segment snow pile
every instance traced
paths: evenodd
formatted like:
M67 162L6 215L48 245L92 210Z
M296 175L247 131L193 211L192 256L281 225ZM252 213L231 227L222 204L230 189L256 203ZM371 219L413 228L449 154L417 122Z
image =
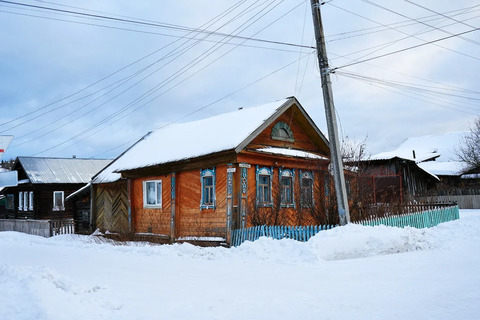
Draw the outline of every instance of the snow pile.
M480 211L462 211L460 220L450 222L428 229L359 226L354 224L321 232L305 243L287 239L277 240L262 238L254 242L247 242L236 248L202 248L187 244L157 245L139 242L122 244L96 236L64 235L47 239L13 232L0 232L0 319L38 319L42 320L73 319L338 319L480 319L480 254Z
M119 306L104 299L100 292L103 288L96 286L86 286L59 275L48 268L38 266L14 268L6 266L0 266L0 302L0 315L7 315L1 319L60 319L65 318L64 309L58 306L67 305L76 310L77 314L74 318L81 319L85 319L89 318L89 309L85 305L95 309L99 316L103 315L102 309L106 308L109 313L113 310L118 310Z

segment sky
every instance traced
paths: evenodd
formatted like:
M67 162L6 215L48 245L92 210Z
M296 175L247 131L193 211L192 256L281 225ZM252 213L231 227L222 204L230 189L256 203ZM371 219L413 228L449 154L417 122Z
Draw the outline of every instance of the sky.
M129 1L125 0L85 1L21 1L24 5L0 0L0 135L14 135L14 140L3 156L3 160L23 156L114 158L148 132L175 123L191 121L246 107L260 105L295 95L324 134L328 137L314 35L310 1L283 0L246 1ZM329 0L321 7L337 120L342 140L365 142L369 155L395 149L408 137L468 130L480 111L478 90L480 57L479 5L477 1L429 1Z

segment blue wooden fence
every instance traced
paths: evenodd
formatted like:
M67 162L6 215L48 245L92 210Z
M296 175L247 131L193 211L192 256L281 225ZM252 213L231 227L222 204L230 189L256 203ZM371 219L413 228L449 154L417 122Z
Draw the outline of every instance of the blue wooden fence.
M272 226L262 225L249 228L232 230L232 246L237 246L241 244L245 241L254 241L263 236L269 237L275 239L280 239L287 238L299 241L308 241L309 239L320 231L330 229L336 226L332 225L312 226Z
M248 228L232 230L231 246L238 246L245 241L254 241L263 236L269 237L275 239L280 239L287 238L299 241L307 241L316 234L321 231L331 229L336 226L332 225L312 226L272 226L262 225ZM402 215L398 215L359 221L353 223L369 226L386 225L386 226L401 227L409 226L417 228L427 228L432 227L444 222L459 219L459 210L458 206L453 206L429 210L414 213L410 213Z

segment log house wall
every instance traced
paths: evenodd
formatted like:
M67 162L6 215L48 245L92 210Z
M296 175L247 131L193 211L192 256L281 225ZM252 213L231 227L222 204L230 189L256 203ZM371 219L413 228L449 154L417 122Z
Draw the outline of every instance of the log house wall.
M195 170L180 172L176 174L177 194L176 227L175 233L176 238L193 237L217 237L226 238L226 189L227 165L220 165L216 167L216 177L215 192L216 204L215 209L200 209L201 197L201 189L200 170Z
M134 232L139 233L150 233L169 236L170 232L171 192L171 179L170 175L164 175L160 176L152 176L139 179L132 179L132 223ZM150 180L162 180L162 208L144 208L143 189L143 182Z

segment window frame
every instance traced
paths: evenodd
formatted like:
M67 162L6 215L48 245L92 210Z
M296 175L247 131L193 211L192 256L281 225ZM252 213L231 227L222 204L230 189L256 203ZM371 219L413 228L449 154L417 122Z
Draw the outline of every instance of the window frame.
M24 199L23 200L23 211L28 211L29 207L29 193L28 191L24 191L23 194Z
M272 183L273 177L273 167L267 168L269 167L261 167L257 164L256 173L256 203L257 207L272 207L273 205ZM265 197L260 202L260 195L266 193L260 190L268 190L269 199L266 199L268 201L265 201ZM268 181L268 186L264 184L260 185L260 177L267 176L269 180Z
M33 211L34 209L33 203L34 201L34 195L33 191L30 191L28 194L29 201L28 202L28 209L29 211Z
M315 203L314 194L314 176L312 172L308 171L301 171L300 169L300 203L302 208L309 208L313 207ZM310 183L309 188L305 188L303 184L303 180L310 180ZM310 200L308 204L305 200L306 191L310 194L309 198ZM310 189L310 192L304 190L309 189Z
M7 194L6 197L6 208L7 212L10 211L15 211L14 194Z
M214 166L213 168L201 169L200 172L201 191L200 208L201 210L206 209L216 209L216 169ZM206 185L207 178L211 178L212 185ZM206 202L210 199L211 201Z
M65 202L64 191L53 191L53 206L52 210L55 211L65 211ZM56 200L55 194L56 194L59 193L62 195L62 206L60 206L56 205Z
M294 190L295 180L295 169L285 169L279 168L279 175L280 197L280 203L281 207L288 208L294 208L296 207L295 202ZM290 187L289 185L290 193L290 198L288 202L287 202L285 198L287 189L287 185L283 184L284 179L286 179L290 180Z
M151 179L153 180L148 180L142 181L143 203L143 208L162 208L163 200L163 183L161 179ZM155 202L154 204L148 203L148 199L147 186L149 183L153 183L155 188ZM160 188L157 186L160 185Z
M23 191L20 191L18 194L19 201L18 204L18 209L19 211L23 211L23 206L24 200Z

